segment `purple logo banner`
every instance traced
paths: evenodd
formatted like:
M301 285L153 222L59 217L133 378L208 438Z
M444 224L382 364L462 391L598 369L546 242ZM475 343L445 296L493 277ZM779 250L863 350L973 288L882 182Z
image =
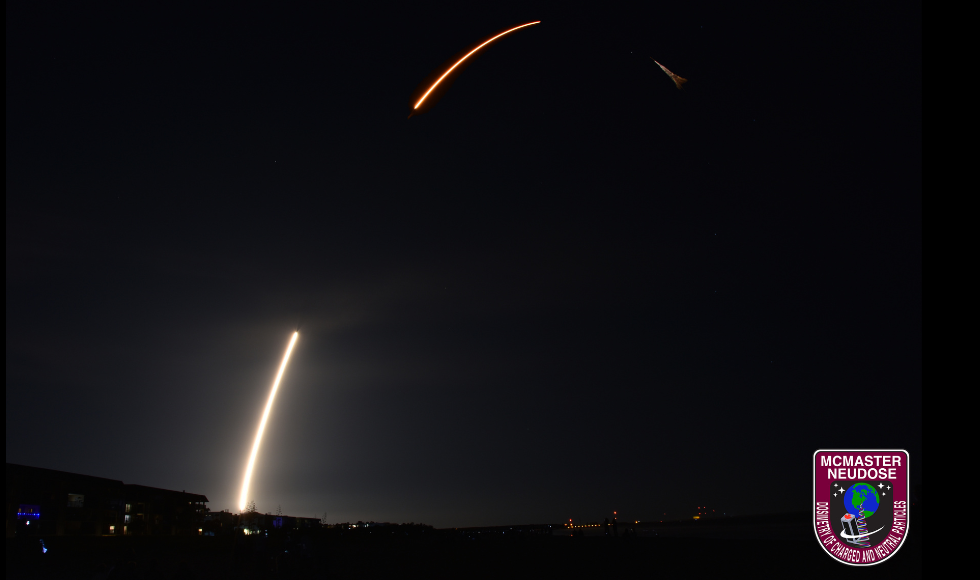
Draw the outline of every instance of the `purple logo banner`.
M874 565L883 562L896 553L904 541L908 531L909 495L909 456L905 450L817 450L814 455L814 528L817 539L828 555L842 563L858 566Z

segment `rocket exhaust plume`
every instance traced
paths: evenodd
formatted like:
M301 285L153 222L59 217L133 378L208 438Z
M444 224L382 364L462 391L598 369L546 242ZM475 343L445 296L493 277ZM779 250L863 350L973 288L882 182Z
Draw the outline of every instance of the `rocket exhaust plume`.
M273 384L271 392L261 419L245 473L239 504L239 509L244 510L246 506L248 490L251 476L263 434L274 400L276 393L285 370L292 350L298 337L298 332L294 332L288 346L277 375Z
M513 27L498 34L481 43L459 59L442 74L421 96L413 106L413 111L410 113L409 118L416 114L420 113L419 108L434 90L458 67L484 47L503 36L520 29L538 24L541 21L535 21Z
M673 81L678 89L682 89L682 85L687 82L687 79L681 77L672 72L661 64L655 60L651 58Z

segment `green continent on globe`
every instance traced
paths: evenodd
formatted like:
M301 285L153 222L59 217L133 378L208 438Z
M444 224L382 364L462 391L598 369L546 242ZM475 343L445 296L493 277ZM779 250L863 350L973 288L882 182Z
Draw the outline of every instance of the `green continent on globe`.
M859 510L869 495L873 495L875 499L875 503L879 504L879 497L877 491L870 484L862 483L854 486L852 498L852 505ZM862 510L861 512L864 517L869 517L875 512L872 510Z

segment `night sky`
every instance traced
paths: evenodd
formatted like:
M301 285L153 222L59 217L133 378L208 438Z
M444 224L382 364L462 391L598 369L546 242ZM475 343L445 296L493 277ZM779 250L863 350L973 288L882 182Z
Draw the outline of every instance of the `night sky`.
M922 482L922 29L919 3L603 3L402 5L317 3L309 6L132 4L119 7L6 3L6 461L206 494L213 510L236 510L242 475L268 391L292 331L301 333L266 431L250 493L260 511L355 521L424 522L438 527L599 520L617 510L626 520L689 517L702 505L737 514L807 511L812 497L811 458L817 448L906 448L911 454L912 482ZM533 20L543 21L491 44L428 113L406 120L415 86L457 51L499 30ZM681 92L649 57L690 80Z

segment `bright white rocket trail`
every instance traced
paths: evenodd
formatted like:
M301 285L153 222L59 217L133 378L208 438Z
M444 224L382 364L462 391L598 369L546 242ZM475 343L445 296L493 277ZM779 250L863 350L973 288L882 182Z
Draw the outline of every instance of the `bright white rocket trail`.
M275 380L261 420L258 429L249 460L245 473L239 504L239 509L244 510L246 506L248 489L252 472L262 437L273 403L277 390L287 365L291 352L298 337L298 332L294 332L288 346L284 357Z

